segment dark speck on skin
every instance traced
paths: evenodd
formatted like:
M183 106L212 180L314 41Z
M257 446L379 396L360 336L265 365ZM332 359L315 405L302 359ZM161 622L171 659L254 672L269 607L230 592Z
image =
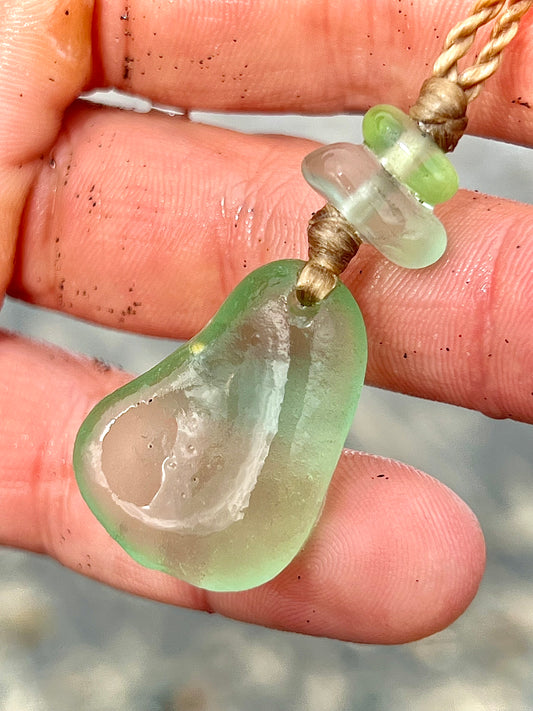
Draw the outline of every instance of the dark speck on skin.
M94 359L93 357L93 362L96 368L99 372L108 372L111 370L111 366L103 360L95 357Z
M526 108L531 108L531 104L527 101L522 100L522 99L521 95L515 99L511 100L511 104L516 104Z

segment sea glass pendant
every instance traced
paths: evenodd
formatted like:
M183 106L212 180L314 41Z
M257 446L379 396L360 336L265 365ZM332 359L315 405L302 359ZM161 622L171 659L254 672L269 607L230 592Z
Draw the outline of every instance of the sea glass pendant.
M91 411L79 431L74 450L74 465L81 493L101 523L132 557L147 567L162 570L199 587L215 591L240 591L265 583L287 566L305 543L317 519L354 414L364 378L366 363L366 334L360 311L349 291L340 282L325 300L313 307L302 307L293 293L303 262L289 260L271 263L253 272L237 286L208 325L196 336L155 367L105 398Z

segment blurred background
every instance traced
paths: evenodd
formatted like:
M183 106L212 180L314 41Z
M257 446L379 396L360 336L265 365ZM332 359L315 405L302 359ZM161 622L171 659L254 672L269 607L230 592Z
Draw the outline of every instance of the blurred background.
M533 709L533 448L530 428L515 422L493 421L475 412L365 387L347 446L403 460L439 478L467 501L480 520L487 539L488 567L480 592L468 611L448 629L416 644L387 647L357 645L262 629L225 619L137 599L84 578L45 558L9 549L0 550L0 710L5 711L254 711L279 709L285 711L426 711L434 709L461 711L524 711ZM175 349L176 342L137 336L94 326L8 299L0 315L0 326L98 357L138 374ZM465 137L453 157L462 186L530 203L533 196L533 162L527 149ZM192 119L249 132L287 133L326 142L361 142L360 117L249 116L194 113ZM149 110L148 103L140 101L137 110Z

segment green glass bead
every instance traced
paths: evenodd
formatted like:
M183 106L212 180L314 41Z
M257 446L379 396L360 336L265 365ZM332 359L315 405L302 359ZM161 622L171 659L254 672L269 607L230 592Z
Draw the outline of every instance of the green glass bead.
M457 192L459 183L457 174L453 165L442 150L438 147L431 137L421 132L416 122L396 107L387 105L377 105L370 109L363 118L363 134L366 145L375 153L386 170L406 186L422 201L430 205L434 205L448 200Z
M340 283L325 300L315 307L302 307L295 298L294 286L304 262L289 260L266 265L252 273L236 287L207 327L155 367L105 398L90 412L79 431L74 450L74 465L81 493L104 527L138 562L215 592L245 589L263 584L284 569L305 543L321 511L326 492L350 426L362 386L366 363L366 333L360 311L349 291Z

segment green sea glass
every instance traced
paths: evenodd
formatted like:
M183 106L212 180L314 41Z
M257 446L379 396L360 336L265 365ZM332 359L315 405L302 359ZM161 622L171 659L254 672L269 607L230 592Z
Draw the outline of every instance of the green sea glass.
M294 287L303 262L288 260L269 264L252 273L236 287L210 323L195 337L149 371L106 397L91 411L79 431L74 448L74 464L80 491L98 519L131 556L147 567L159 569L204 589L235 592L265 583L286 567L305 543L321 511L328 486L352 420L364 378L366 362L366 336L361 314L349 291L340 283L322 304L303 308L294 296Z
M442 150L437 145L431 137L421 132L416 122L398 108L390 105L378 105L371 108L363 118L363 134L365 143L376 155L382 164L394 177L405 185L421 200L430 205L435 205L451 198L457 192L459 183L457 174L453 165Z

